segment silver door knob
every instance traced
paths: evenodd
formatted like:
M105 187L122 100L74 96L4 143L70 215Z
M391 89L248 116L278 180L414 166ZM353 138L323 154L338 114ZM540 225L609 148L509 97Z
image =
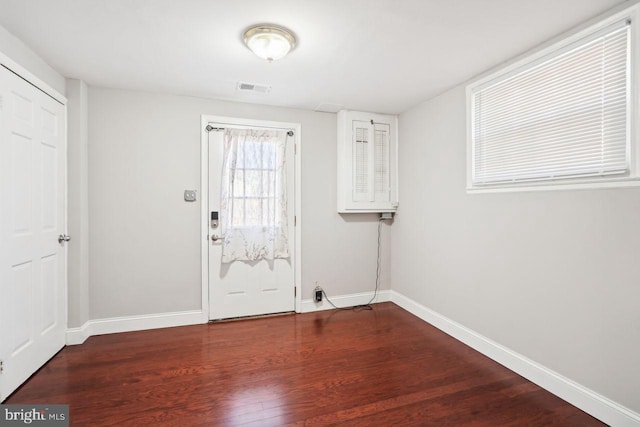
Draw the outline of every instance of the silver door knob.
M60 236L59 234L58 240L59 244L62 244L63 242L67 242L71 240L71 238L70 236L61 234Z
M211 239L214 243L215 242L221 239L221 237L217 235L211 235Z

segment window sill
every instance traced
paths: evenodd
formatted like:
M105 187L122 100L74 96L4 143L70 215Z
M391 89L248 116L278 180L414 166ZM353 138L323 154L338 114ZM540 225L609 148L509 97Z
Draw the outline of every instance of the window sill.
M552 181L546 181L537 183L533 182L479 186L467 186L466 190L467 194L497 193L512 192L546 191L567 190L585 190L594 189L617 188L640 187L640 177L629 178L629 176L624 178L616 178L592 180Z

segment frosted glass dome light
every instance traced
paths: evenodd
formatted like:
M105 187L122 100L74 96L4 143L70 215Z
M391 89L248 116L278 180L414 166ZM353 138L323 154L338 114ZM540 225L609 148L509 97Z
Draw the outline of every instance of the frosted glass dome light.
M251 27L244 32L244 42L250 50L254 52L257 56L270 62L284 57L295 47L296 39L290 31L284 28L273 25L262 25Z

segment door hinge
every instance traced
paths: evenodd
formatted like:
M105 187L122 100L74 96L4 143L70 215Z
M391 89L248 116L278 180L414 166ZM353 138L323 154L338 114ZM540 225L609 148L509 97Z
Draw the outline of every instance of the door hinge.
M294 285L294 297L297 296L297 289Z
M297 216L294 216L294 226L297 226Z
M1 359L0 361L0 374L2 374L4 370L4 363Z

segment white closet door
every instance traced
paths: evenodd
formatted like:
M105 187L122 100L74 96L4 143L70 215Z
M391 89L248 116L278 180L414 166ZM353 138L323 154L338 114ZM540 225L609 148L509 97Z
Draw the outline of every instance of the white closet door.
M66 123L64 106L3 67L0 67L0 222L1 228L0 273L0 359L3 368L0 377L0 402L4 399L65 345L66 326L66 253L64 242L59 243L58 236L65 233L65 193Z

